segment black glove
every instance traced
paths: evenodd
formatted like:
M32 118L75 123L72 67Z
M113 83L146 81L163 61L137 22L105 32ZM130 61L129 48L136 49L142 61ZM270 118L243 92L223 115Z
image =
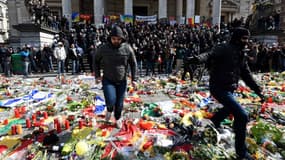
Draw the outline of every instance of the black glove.
M194 57L188 57L187 59L190 64L195 64L199 63L199 58L196 56L192 56Z

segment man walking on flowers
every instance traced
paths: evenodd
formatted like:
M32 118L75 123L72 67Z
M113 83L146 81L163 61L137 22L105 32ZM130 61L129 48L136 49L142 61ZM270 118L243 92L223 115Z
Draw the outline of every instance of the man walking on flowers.
M137 79L137 63L136 59L135 54L131 46L125 42L125 38L122 29L118 26L112 27L112 29L107 43L103 45L98 48L95 54L95 71L96 85L102 81L103 91L106 103L107 109L107 113L105 118L106 122L110 120L112 112L114 111L114 116L116 120L116 124L117 128L122 128L122 122L121 115L123 108L123 104L127 86L128 66L130 66L131 72L131 77L132 83L134 86ZM101 66L103 71L103 76L101 76Z

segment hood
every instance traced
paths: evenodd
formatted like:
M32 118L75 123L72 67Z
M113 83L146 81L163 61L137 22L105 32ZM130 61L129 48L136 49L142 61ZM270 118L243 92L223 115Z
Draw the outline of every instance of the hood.
M240 27L238 27L234 29L231 37L230 43L231 43L235 44L240 42L241 38L241 37L246 36L250 36L250 33L248 29Z
M124 33L122 29L120 29L122 28L118 26L114 26L111 30L111 31L108 38L107 39L111 44L111 37L113 36L117 36L122 38L122 43L126 41Z
M110 34L110 38L112 36L116 36L121 37L124 41L125 39L125 37L122 29L118 26L114 26L111 30Z

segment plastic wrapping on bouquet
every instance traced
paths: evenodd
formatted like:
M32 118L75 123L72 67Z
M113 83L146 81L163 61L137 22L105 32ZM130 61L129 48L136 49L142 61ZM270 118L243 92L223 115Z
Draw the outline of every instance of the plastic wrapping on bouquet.
M204 97L198 105L198 107L203 107L207 105L211 102L211 98L209 97L205 98Z
M105 109L105 105L106 107L104 99L99 96L95 96L94 99L95 105L95 109L94 110L95 114L101 114Z

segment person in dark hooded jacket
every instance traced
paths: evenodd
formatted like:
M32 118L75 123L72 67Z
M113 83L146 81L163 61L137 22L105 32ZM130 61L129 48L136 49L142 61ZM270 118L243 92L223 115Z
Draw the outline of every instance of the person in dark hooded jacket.
M238 82L240 78L261 98L261 101L264 101L264 97L262 94L262 90L255 81L251 74L247 61L246 55L243 51L249 39L250 33L247 29L238 27L233 32L230 42L227 44L222 44L217 46L210 52L202 54L192 59L192 62L207 62L209 66L210 82L210 92L213 97L224 106L219 111L215 113L211 120L216 128L219 128L222 121L231 114L234 116L234 120L233 127L235 135L235 146L237 157L237 159L252 159L247 150L245 142L246 134L246 127L249 120L248 114L244 108L237 102L233 94L233 92L238 88Z
M107 43L101 46L96 50L95 55L95 77L97 85L102 79L103 91L106 103L107 109L106 118L105 116L106 122L110 120L112 113L114 109L114 116L116 120L116 124L118 128L122 128L122 123L121 114L123 107L124 98L127 86L128 66L130 66L131 72L131 77L132 83L134 86L137 79L137 63L136 59L135 54L132 48L129 44L125 43L125 38L122 29L118 26L112 27L112 29ZM103 75L101 78L101 67L103 67Z

